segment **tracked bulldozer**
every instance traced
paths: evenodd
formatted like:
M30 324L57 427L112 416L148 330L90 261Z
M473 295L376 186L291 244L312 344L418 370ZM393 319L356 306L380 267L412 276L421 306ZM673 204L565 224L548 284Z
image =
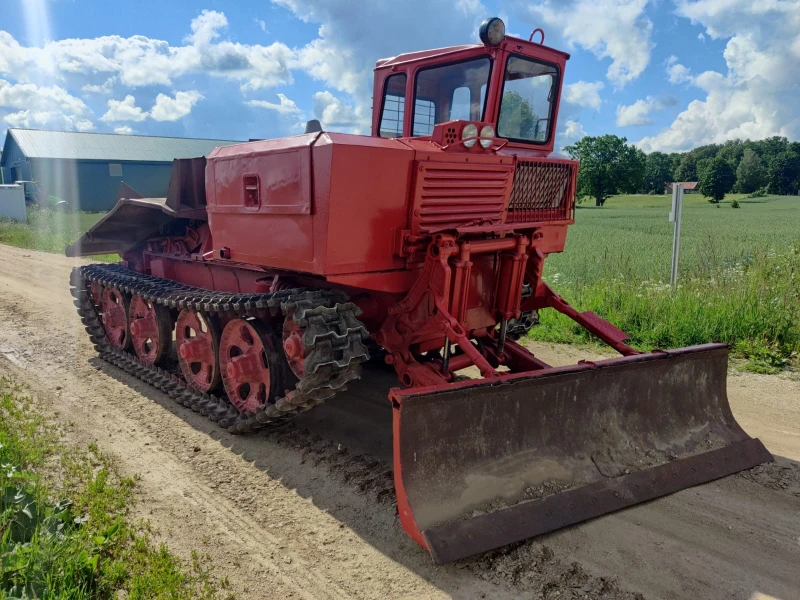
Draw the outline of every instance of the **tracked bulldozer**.
M772 459L762 444L740 429L725 396L728 348L722 343L641 353L626 343L626 334L594 313L577 311L543 281L546 256L562 250L574 215L578 163L553 151L567 53L545 46L540 29L527 40L505 35L503 21L493 18L481 25L480 43L405 54L376 62L371 136L326 132L312 122L306 134L218 148L206 158L176 160L166 199L143 198L126 189L112 211L66 251L71 256L118 253L122 262L77 267L71 285L82 322L101 356L237 434L276 426L345 390L371 355L394 367L400 384L389 395L393 415L394 475L400 521L405 531L440 563L486 551L740 471ZM563 313L617 351L621 357L563 367L549 366L519 342L542 309Z

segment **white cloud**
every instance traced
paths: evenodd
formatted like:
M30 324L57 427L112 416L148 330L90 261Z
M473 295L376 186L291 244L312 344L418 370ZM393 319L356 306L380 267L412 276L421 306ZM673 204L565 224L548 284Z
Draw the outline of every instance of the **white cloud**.
M702 32L698 34L697 39L701 42L705 42L706 39L703 33Z
M227 19L224 14L216 11L204 9L199 16L192 20L190 27L193 33L187 36L187 40L197 45L202 46L209 44L220 36L220 30L226 28L228 24Z
M369 129L369 117L360 107L347 104L327 90L315 93L313 97L313 116L320 121L325 130L342 131L354 133L366 133Z
M667 72L670 83L677 84L691 81L690 69L677 62L679 60L674 55L669 57L667 64Z
M64 130L68 130L89 131L95 128L91 120L73 115L67 115L58 111L47 111L23 110L8 114L3 117L3 121L12 127L31 128L40 128Z
M3 121L13 127L76 129L83 131L93 129L94 125L89 118L91 111L83 101L59 86L41 86L31 83L12 83L4 79L0 79L0 108L12 110L3 117Z
M110 77L102 84L97 85L87 84L81 87L81 91L88 93L110 94L113 90L113 88L117 81L117 77Z
M155 101L154 105L149 114L152 119L158 121L175 121L189 114L196 103L205 97L200 92L193 90L176 92L174 99L164 94L158 94Z
M125 125L123 126L119 126L114 128L114 132L118 134L130 135L134 133L134 130L129 126Z
M194 90L176 92L174 98L164 94L158 94L151 110L147 111L136 105L135 97L129 94L122 100L109 99L107 103L108 110L99 120L106 122L118 122L122 121L141 122L149 117L156 121L176 121L188 115L196 103L205 97L199 92Z
M108 122L129 121L140 122L146 119L149 114L135 104L135 96L128 95L122 100L109 99L107 103L108 110L100 119L101 121Z
M558 136L559 145L562 151L567 146L576 142L587 135L581 123L573 120L567 120L564 124L563 131Z
M649 117L650 113L661 109L665 106L661 101L649 96L647 98L638 100L630 105L618 105L616 109L616 125L621 127L626 126L639 126L653 124Z
M266 22L263 20L258 19L254 17L253 21L257 24L264 33L268 33L268 28L267 30Z
M30 110L59 110L65 113L75 115L83 115L90 112L85 103L80 99L72 95L66 90L59 86L41 86L31 83L20 83L14 84L0 78L0 107L14 108Z
M597 110L601 108L602 101L598 92L604 88L603 82L592 82L578 81L578 82L565 85L564 99L569 103Z
M677 0L677 13L706 28L705 33L714 39L729 38L723 54L727 67L727 73L708 71L696 75L672 58L668 63L668 73L671 83L690 83L705 94L705 98L692 101L670 126L655 136L645 137L636 144L646 151L656 150L667 151L682 150L710 143L718 143L737 138L760 139L779 134L794 139L800 138L800 105L797 101L798 63L800 59L800 0L793 0L752 2L748 0Z
M171 86L175 78L194 73L223 78L236 82L244 89L255 89L291 83L290 63L294 60L294 53L287 45L278 42L268 45L247 45L220 39L229 22L223 13L205 10L190 23L191 32L187 37L184 45L171 45L166 41L135 35L127 38L114 35L95 38L79 38L50 41L41 46L22 46L7 32L0 31L0 72L22 82L50 79L90 78L89 86L100 86L115 76L121 84L131 87L154 85Z
M273 103L261 100L253 100L245 102L250 106L273 110L281 114L298 114L301 112L296 103L283 94L278 92L279 103Z
M648 65L653 45L652 38L653 24L644 12L649 0L543 0L533 5L519 0L518 8L530 17L531 22L541 23L548 27L553 28L564 37L571 46L577 46L592 52L599 58L611 58L606 76L615 86L620 87L637 78Z
M376 60L419 49L432 48L465 43L475 39L478 25L488 12L477 0L459 0L455 3L437 3L426 0L407 0L400 5L396 0L373 0L356 4L349 0L329 0L325 2L314 0L272 0L274 4L284 7L305 22L319 24L318 37L298 49L291 67L301 69L333 90L349 93L354 99L354 107L362 113L368 111L371 103L372 74Z

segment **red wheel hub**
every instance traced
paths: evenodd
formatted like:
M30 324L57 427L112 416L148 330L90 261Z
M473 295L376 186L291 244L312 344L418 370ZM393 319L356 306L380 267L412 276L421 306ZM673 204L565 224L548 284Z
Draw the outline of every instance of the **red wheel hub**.
M302 337L305 330L296 324L293 319L293 315L289 315L284 321L283 330L283 349L288 363L292 371L298 378L302 378L304 374L305 348L302 341Z
M267 339L269 335L261 323L237 318L232 320L225 326L220 340L219 363L225 389L231 402L242 413L254 412L265 406L270 395L271 380L269 359L267 353Z
M112 347L119 349L126 349L129 344L129 334L127 318L127 301L123 295L119 290L112 288L105 288L102 293L101 300L101 319L109 342Z
M129 327L131 342L137 355L143 364L150 365L154 364L166 355L171 341L171 332L172 328L167 310L156 306L150 301L135 295L131 300L129 311Z
M178 317L176 325L176 341L180 366L183 374L188 383L194 388L203 392L209 392L216 388L220 381L219 364L217 354L220 336L218 327L215 321L204 315L183 309Z

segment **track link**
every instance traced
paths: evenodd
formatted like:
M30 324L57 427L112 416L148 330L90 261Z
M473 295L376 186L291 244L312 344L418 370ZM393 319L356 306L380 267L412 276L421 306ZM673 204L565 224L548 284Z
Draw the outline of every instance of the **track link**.
M72 269L71 292L81 320L101 358L166 393L179 403L209 418L231 433L246 433L281 424L346 389L348 383L361 377L362 363L370 358L364 341L368 335L366 328L357 318L361 312L341 291L292 289L266 294L235 294L211 291L156 277L136 273L119 265L96 264ZM239 413L224 394L217 395L200 392L188 386L180 372L142 364L134 354L113 348L109 343L89 290L91 282L116 288L125 293L139 295L152 302L176 310L186 309L211 315L241 317L291 316L305 331L302 338L306 356L304 364L305 374L285 396L255 412Z

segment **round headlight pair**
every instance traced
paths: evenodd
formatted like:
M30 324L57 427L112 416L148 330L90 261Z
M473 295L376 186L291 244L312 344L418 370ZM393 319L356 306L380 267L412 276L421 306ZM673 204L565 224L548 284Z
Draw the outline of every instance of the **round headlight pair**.
M485 149L489 149L493 143L495 135L495 129L490 125L486 125L482 127L479 134L477 126L473 123L469 123L462 129L462 135L463 145L468 148L474 147L479 137L481 147Z

